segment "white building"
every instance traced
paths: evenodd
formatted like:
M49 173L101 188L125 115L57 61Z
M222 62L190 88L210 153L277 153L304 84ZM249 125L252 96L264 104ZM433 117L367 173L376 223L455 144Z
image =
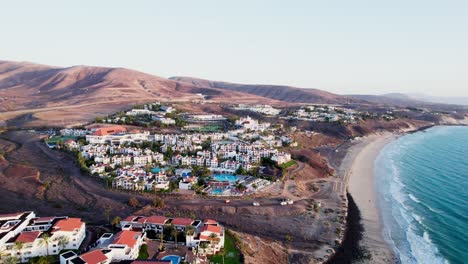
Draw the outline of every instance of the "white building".
M163 124L171 125L175 125L176 123L177 122L173 119L171 118L167 118L160 116L155 116L157 115L153 116L152 115L152 119L156 121L161 122Z
M5 255L8 255L20 258L20 262L26 262L31 258L39 256L52 255L56 255L62 250L67 249L71 249L75 250L79 248L84 239L86 234L85 229L85 223L78 218L58 217L36 217L33 212L26 212L22 213L5 215L0 215L0 252ZM17 246L19 243L23 246L20 248Z
M254 131L263 131L269 127L270 127L270 123L260 123L256 120L251 118L252 117L247 116L246 118L241 118L238 120L236 120L235 125L236 125L245 129L248 129Z
M150 115L156 113L147 109L133 109L130 111L126 112L126 115L131 116L146 115Z

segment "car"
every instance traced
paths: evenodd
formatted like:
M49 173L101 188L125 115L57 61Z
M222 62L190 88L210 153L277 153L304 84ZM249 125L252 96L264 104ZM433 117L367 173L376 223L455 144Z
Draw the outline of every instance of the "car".
M280 205L285 206L283 205L287 205L287 202L286 201L282 201L281 200Z
M256 206L260 206L260 203L258 202L253 202L253 204L251 205Z
M225 200L226 205L227 204L231 203L231 201L229 200Z

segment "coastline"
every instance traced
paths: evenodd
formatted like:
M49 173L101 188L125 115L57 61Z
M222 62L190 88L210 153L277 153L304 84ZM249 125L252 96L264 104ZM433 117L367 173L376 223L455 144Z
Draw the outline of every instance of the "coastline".
M384 239L383 232L383 224L378 203L374 172L374 163L376 158L384 147L389 143L396 139L399 135L395 133L386 132L371 135L364 138L350 148L347 157L343 161L342 165L347 167L348 171L345 175L345 180L348 184L348 192L353 198L360 212L363 229L362 239L359 244L370 252L372 256L371 263L395 263L396 257L390 244Z
M369 135L352 141L350 145L346 148L346 154L340 162L338 173L338 177L342 179L347 189L346 194L348 198L348 211L345 235L340 247L337 250L333 257L326 262L327 264L344 263L398 263L398 260L391 245L384 239L383 232L383 224L378 203L377 194L374 178L374 163L381 150L388 144L402 135L417 130L424 130L421 128L410 127L409 129L392 132L381 132Z

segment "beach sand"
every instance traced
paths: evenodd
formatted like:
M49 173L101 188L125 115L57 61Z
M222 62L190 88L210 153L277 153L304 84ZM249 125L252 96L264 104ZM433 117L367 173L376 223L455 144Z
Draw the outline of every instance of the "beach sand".
M345 171L345 179L348 183L348 190L360 210L364 230L361 245L370 251L372 258L368 263L395 263L395 257L392 249L388 243L384 240L382 231L383 227L379 211L375 186L374 181L374 162L379 153L386 144L397 138L398 134L388 133L381 133L368 136L357 140L358 142L351 147L343 161L341 166Z

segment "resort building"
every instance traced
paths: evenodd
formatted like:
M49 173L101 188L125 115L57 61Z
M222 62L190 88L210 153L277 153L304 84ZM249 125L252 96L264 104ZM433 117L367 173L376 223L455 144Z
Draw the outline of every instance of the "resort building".
M25 212L21 213L5 215L0 215L0 251L5 255L18 258L20 262L26 262L31 258L39 256L56 255L62 250L66 249L75 250L79 249L86 235L85 228L85 223L78 218L70 218L65 216L57 217L38 217L32 212Z

